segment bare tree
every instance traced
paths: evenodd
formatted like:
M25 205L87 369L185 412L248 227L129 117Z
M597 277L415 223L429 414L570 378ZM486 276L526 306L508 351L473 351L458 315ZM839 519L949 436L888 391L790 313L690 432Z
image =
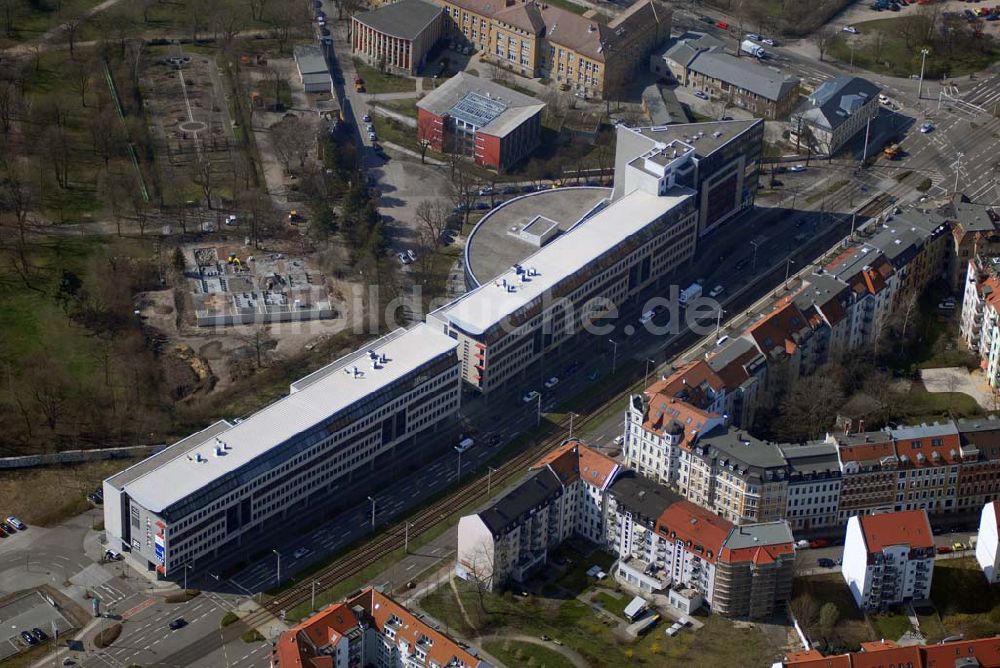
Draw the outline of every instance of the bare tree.
M466 579L475 586L480 611L485 615L489 614L486 604L486 594L502 583L497 581L495 570L494 548L489 547L484 540L475 546L472 551L459 555L459 564L466 574Z
M268 326L264 324L256 324L251 326L250 330L239 338L244 345L248 346L255 359L257 369L264 368L265 358L268 352L274 347L276 343L275 339L271 335Z
M447 224L448 212L447 202L441 200L424 200L416 207L415 216L418 223L432 241L432 247L434 251L438 249Z
M61 18L62 29L67 38L69 48L70 58L75 57L74 51L77 34L86 17L84 14L75 9L67 11Z
M290 170L291 164L297 161L299 169L305 168L305 161L310 151L316 145L316 136L311 126L298 116L286 116L270 127L270 136L272 147L286 172Z
M206 203L207 208L213 209L213 195L215 188L215 181L212 161L203 156L199 156L196 161L193 172L193 179L195 183L201 187Z
M838 34L834 27L827 25L817 31L814 36L814 41L819 53L821 63L827 51Z
M870 43L872 53L874 60L878 61L882 54L886 39L886 31L881 28L877 28L873 31Z
M421 115L418 119L417 132L421 162L423 165L425 162L425 156L432 143L432 138L436 128L435 118L429 115Z

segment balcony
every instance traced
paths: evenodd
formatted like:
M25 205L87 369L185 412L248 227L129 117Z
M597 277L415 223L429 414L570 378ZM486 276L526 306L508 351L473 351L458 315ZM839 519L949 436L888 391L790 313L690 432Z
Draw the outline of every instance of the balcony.
M537 568L545 563L547 555L546 550L545 549L535 550L522 554L516 563L512 566L512 577L518 581L523 581Z
M617 565L617 573L620 578L644 591L653 592L667 589L672 581L669 573L659 568L656 564L636 558L632 558L627 563L620 560Z

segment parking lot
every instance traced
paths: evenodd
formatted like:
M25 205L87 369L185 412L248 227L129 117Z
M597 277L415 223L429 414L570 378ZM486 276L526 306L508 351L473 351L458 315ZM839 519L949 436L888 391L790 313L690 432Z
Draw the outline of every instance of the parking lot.
M29 644L21 636L22 632L30 632L34 629L40 629L46 637L54 637L56 633L61 633L73 627L72 623L60 613L51 600L38 590L13 599L0 607L0 623L3 629L0 645L0 661L27 648Z

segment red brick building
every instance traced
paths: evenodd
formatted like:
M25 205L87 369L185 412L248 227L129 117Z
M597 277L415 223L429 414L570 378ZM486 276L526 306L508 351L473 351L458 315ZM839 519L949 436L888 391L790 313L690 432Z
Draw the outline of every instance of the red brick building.
M434 151L470 156L477 164L499 171L504 171L530 154L540 142L541 113L545 106L543 102L490 81L460 72L418 102L418 136L421 141L427 141Z

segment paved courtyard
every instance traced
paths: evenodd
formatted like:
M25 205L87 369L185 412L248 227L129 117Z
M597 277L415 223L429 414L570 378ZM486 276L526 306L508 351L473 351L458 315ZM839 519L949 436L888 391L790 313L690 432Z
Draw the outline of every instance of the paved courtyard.
M970 373L967 369L959 367L951 367L947 368L921 369L921 379L927 391L932 393L955 392L965 394L971 397L985 410L996 410L997 402L981 370L976 370Z

